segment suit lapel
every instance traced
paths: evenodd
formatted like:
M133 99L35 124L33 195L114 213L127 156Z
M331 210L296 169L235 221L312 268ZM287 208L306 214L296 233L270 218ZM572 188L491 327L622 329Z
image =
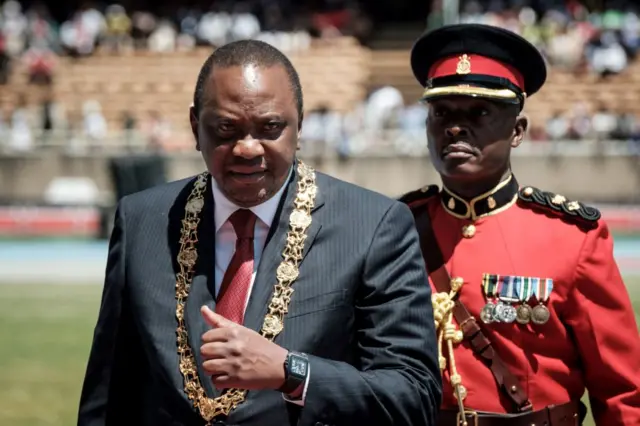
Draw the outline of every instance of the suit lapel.
M205 197L205 202L198 228L198 242L197 246L198 256L194 277L186 304L186 319L189 341L198 369L198 375L205 391L209 397L214 397L219 394L202 368L202 358L200 354L200 347L202 343L201 337L209 328L200 314L200 308L205 304L215 311L215 236L214 203L211 187L211 176L209 176Z
M282 255L289 229L289 217L292 211L297 189L297 161L294 165L294 171L287 185L287 189L283 195L270 230L261 258L245 314L244 326L257 331L261 329L263 320L276 282L276 270L282 259ZM318 188L312 215L312 223L307 232L307 237L303 254L303 261L308 253L321 227L319 222L313 215L323 204L322 189ZM293 288L296 285L294 281Z

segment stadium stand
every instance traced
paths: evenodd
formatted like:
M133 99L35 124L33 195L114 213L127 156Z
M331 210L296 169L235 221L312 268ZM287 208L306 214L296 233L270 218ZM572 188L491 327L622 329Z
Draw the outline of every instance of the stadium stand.
M83 9L57 27L44 12L20 11L14 0L6 0L0 14L6 23L4 46L0 30L0 50L13 50L12 68L0 89L0 145L22 152L36 146L34 135L23 133L26 114L39 115L52 104L63 111L62 124L48 127L56 131L78 134L96 147L107 147L110 141L122 142L121 130L131 129L149 141L160 140L164 149L181 149L191 144L186 109L190 103L197 72L216 42L249 36L276 42L290 56L301 76L305 97L305 111L316 116L306 122L306 137L326 133L327 145L346 155L364 151L362 141L385 130L399 130L414 139L423 132L423 112L414 107L421 90L411 74L408 57L411 42L424 27L425 22L378 27L366 43L346 26L358 13L348 9L311 14L314 31L301 27L272 30L268 19L241 12L209 12L199 16L175 12L171 22L137 12L129 13L119 6L107 7L104 17L99 10ZM640 64L634 60L640 44L640 18L628 5L616 10L588 13L584 7L575 5L538 11L508 1L498 12L482 1L461 1L460 19L469 22L481 22L508 27L525 35L541 48L550 63L549 78L541 93L527 102L525 109L532 123L531 140L640 140ZM422 155L424 149L421 141L402 144L403 154ZM43 118L31 117L34 134L43 130ZM426 26L439 25L437 9L431 12ZM94 22L93 38L86 36L88 21ZM370 146L397 147L397 143L385 141ZM23 28L20 38L7 32L11 28ZM147 27L148 20L157 21L153 34ZM228 25L224 31L210 31Z
M199 69L207 55L211 52L211 48L200 48L187 52L159 53L139 51L123 55L96 54L80 61L64 57L60 58L52 91L55 98L66 106L69 114L79 114L84 100L91 99L100 103L110 129L119 129L122 111L127 108L137 115L142 115L153 109L162 110L166 118L173 123L188 124L185 111L192 99L194 83ZM348 112L365 96L368 88L384 85L394 86L401 91L408 105L420 97L420 88L415 81L409 67L408 50L371 50L358 44L352 37L335 39L331 44L315 43L306 51L290 55L300 73L305 95L305 105L308 111L324 104L334 111ZM583 102L592 110L603 104L611 109L619 109L622 104L627 111L640 114L640 63L635 62L613 79L600 81L598 76L593 74L576 75L569 71L552 68L546 85L538 96L528 101L525 109L534 123L543 124L557 110L570 110L573 104ZM0 107L11 109L20 95L25 94L29 103L37 103L50 89L28 86L28 75L23 66L12 73L6 90L0 91Z
M177 130L185 130L188 123L186 110L191 102L197 73L212 49L205 47L186 52L156 53L141 50L121 55L97 54L79 61L62 56L57 66L56 77L50 89L28 86L28 75L24 66L12 73L7 87L0 93L0 107L11 109L23 93L31 105L37 103L51 90L55 99L65 106L69 115L79 115L84 102L88 99L96 101L100 104L109 128L115 130L119 129L122 112L126 109L139 117L151 110L161 110L165 118L172 123L180 123ZM300 74L305 96L305 108L312 109L324 105L335 111L346 112L364 97L366 84L369 77L370 53L353 38L347 37L333 40L330 44L317 42L309 51L292 55L292 60Z

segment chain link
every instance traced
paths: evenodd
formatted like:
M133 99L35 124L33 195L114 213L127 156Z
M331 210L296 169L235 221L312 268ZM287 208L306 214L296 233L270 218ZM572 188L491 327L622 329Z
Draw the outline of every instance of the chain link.
M186 203L185 214L182 224L179 253L177 258L180 269L176 276L176 317L178 322L177 333L178 354L180 358L179 367L184 379L184 389L187 395L209 426L214 419L222 415L226 416L245 400L247 391L240 389L227 389L219 396L213 399L207 396L198 377L196 361L188 340L188 333L184 317L186 303L190 290L198 255L197 249L198 237L197 229L201 219L200 214L204 206L204 193L207 186L208 172L198 175ZM289 219L289 229L283 254L283 259L276 271L276 282L270 303L260 331L262 336L272 341L280 334L284 327L284 319L294 290L292 285L299 275L298 267L303 255L304 245L307 237L306 232L312 221L311 214L314 205L317 189L314 170L302 162L298 162L297 172L298 176L296 197L294 201L294 208Z

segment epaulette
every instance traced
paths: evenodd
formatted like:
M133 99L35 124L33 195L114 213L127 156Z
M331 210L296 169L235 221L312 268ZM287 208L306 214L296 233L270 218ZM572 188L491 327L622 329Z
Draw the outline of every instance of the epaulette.
M546 212L578 225L591 227L596 226L598 221L601 217L600 211L594 207L588 206L580 202L567 200L564 196L545 191L542 191L537 188L529 186L525 186L519 190L518 195L519 199L525 203L523 204L531 207L531 208Z
M439 193L439 189L437 185L428 185L416 190L412 191L401 196L398 200L408 205L412 209L420 206L425 204L430 198Z

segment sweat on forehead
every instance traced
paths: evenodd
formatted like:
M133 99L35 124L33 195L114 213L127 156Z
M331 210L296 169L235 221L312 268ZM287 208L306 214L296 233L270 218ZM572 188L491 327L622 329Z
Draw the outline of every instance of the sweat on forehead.
M279 109L284 108L291 112L295 110L295 100L287 79L286 73L282 67L261 68L251 65L241 67L219 68L214 69L204 85L201 101L201 115L212 108L251 109L258 107L259 109L275 107Z
M256 40L241 40L224 45L217 49L207 58L200 71L195 90L193 103L196 116L199 115L205 90L206 83L213 70L217 68L242 67L252 66L258 69L276 66L282 66L286 72L295 99L299 117L302 118L303 108L303 96L299 76L292 64L285 54L267 43Z

